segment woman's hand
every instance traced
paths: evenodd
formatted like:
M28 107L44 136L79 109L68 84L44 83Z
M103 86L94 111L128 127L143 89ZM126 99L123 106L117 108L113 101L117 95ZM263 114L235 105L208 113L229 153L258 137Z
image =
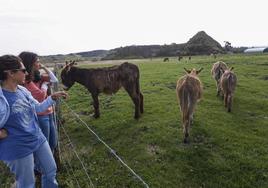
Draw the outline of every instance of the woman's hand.
M44 65L40 63L40 69L43 69L48 75L49 73L49 72L48 68Z
M59 92L54 92L56 93L51 94L51 98L54 100L56 100L60 98L61 97L65 99L69 96L68 95L66 92L62 91L57 91Z
M40 63L39 65L39 69L45 69L45 66L44 65Z
M5 131L7 130L3 128L1 129L0 130L0 140L6 138L8 135L7 131Z

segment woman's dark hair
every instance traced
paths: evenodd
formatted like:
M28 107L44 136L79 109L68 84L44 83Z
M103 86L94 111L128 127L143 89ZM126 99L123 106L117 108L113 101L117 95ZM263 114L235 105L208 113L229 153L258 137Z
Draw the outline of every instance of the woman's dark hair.
M0 80L6 80L7 78L7 73L5 71L9 70L20 69L21 67L21 63L20 65L21 59L19 57L12 55L2 55L4 56L0 56Z
M20 59L21 57L22 62L24 65L28 73L28 75L26 77L26 81L28 81L28 82L33 80L34 78L33 64L37 61L38 57L38 55L32 52L21 52L19 55Z
M34 76L33 80L34 82L38 82L41 81L41 74L39 70L35 70L34 73L33 77Z

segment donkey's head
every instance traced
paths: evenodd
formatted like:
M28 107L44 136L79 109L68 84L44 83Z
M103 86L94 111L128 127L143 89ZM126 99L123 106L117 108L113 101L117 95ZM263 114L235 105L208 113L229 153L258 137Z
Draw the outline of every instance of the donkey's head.
M185 68L184 69L186 72L187 73L191 75L196 76L204 69L202 68L201 68L198 70L197 70L194 68L190 70L189 70Z
M74 64L75 66L75 61L69 61L71 62L66 61L66 64L61 72L61 77L62 83L64 86L64 90L66 90L70 89L75 82L72 77L70 71L71 73L71 68Z
M234 67L231 67L227 69L224 71L224 74L231 73L229 72L233 73L233 71Z

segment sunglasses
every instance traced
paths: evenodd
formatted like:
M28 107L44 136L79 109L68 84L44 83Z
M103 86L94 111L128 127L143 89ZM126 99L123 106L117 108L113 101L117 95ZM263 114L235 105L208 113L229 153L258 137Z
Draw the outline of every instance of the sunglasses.
M24 68L20 69L15 69L9 70L13 72L20 71L24 73L24 74L28 71Z

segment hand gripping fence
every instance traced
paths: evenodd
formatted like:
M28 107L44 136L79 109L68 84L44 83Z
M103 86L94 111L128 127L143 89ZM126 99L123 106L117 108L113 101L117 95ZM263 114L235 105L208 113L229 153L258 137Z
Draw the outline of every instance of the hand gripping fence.
M64 100L59 100L64 103L64 104L73 114L75 116L82 122L93 135L95 135L95 137L110 151L124 166L137 178L141 181L146 188L150 188L149 187L145 181L137 174L136 175L135 171L130 168L116 153L116 151L114 150L99 137L87 124L87 123L82 120L77 113L74 112L68 105Z

